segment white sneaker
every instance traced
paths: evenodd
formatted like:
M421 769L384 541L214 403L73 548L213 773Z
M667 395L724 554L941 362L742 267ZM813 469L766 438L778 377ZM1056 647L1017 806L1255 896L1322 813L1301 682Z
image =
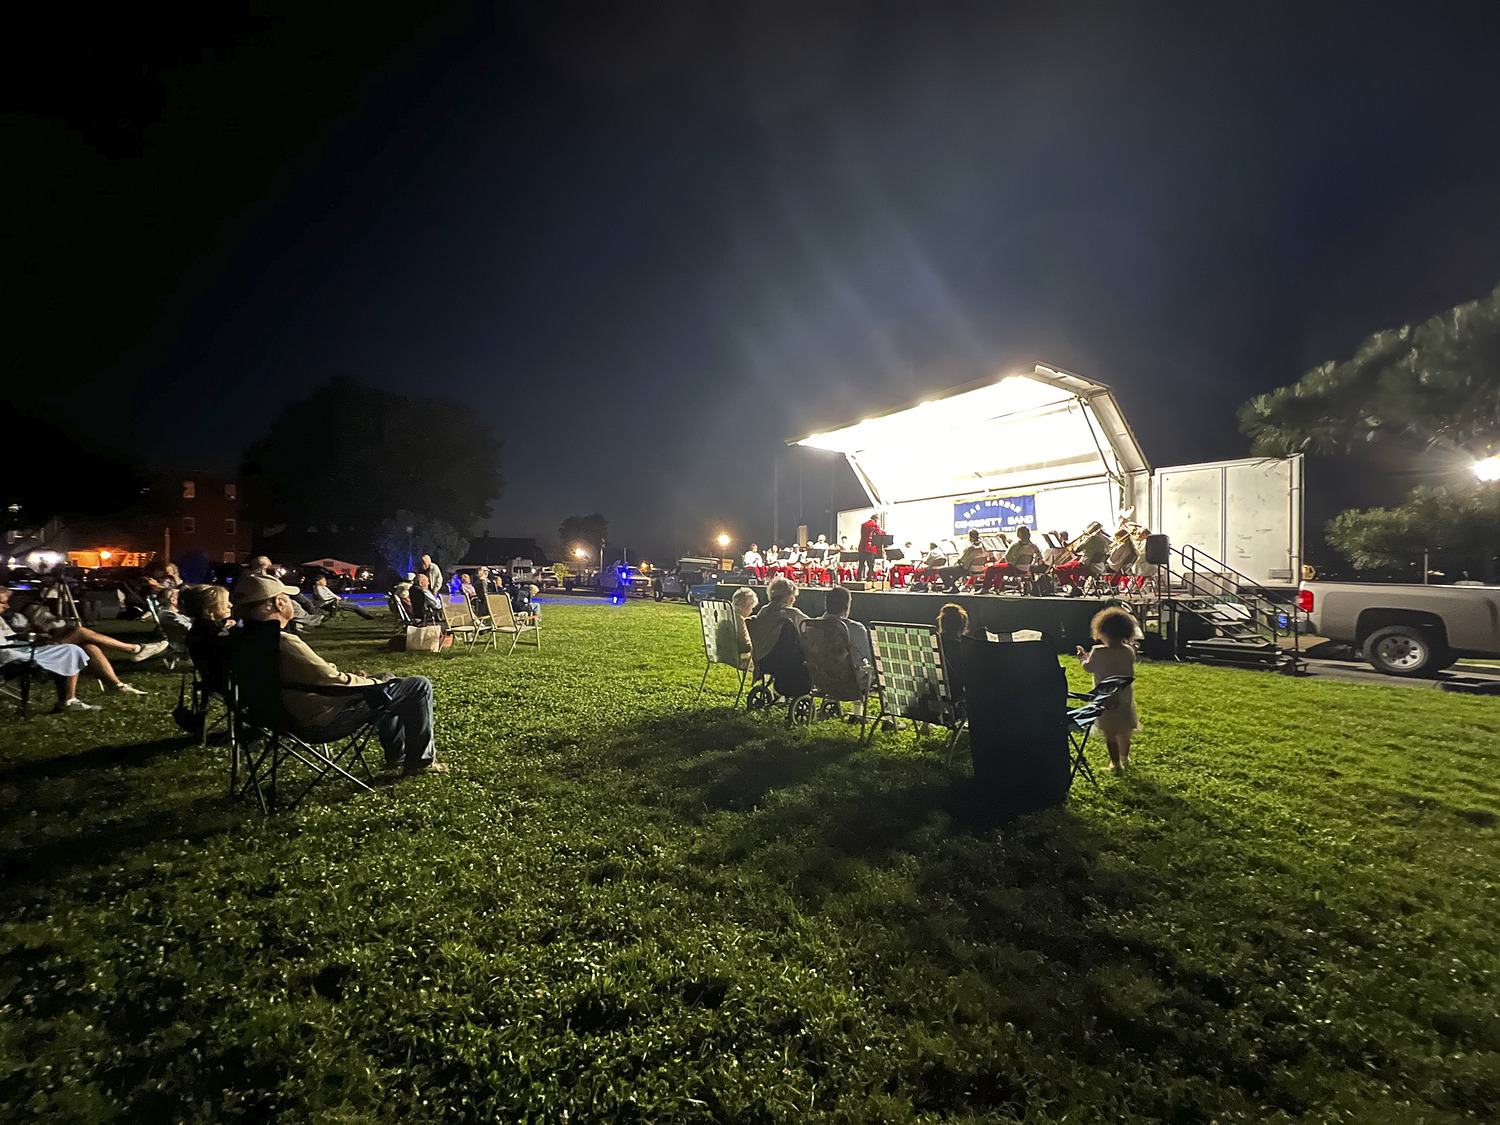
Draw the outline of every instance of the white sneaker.
M96 705L89 704L80 699L75 696L65 701L63 705L64 709L70 711L96 711L102 709Z
M120 682L107 689L122 694L144 696L150 693L124 682Z
M130 657L130 661L137 662L146 660L161 654L169 648L168 642L164 640L142 645L137 653Z

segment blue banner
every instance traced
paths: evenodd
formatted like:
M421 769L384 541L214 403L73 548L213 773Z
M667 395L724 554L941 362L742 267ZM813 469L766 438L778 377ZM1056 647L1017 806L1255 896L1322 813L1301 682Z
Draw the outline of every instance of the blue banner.
M986 532L1011 531L1023 525L1036 531L1035 498L1034 494L1000 497L988 497L955 504L953 515L953 532L955 536L964 536L971 530Z

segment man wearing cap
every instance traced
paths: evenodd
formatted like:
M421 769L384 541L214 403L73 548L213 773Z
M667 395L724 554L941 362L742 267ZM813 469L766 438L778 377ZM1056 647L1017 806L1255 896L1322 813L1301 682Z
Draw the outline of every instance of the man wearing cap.
M345 728L351 707L382 714L376 726L389 768L401 767L406 773L447 772L447 764L436 762L433 732L433 699L430 681L424 677L391 678L378 681L356 673L342 672L313 652L302 638L286 628L296 617L291 597L297 589L265 575L244 575L235 585L231 600L239 616L247 622L276 622L281 626L279 667L283 706L293 721L297 735L315 741L321 731ZM367 693L331 697L299 689L297 685L369 688Z

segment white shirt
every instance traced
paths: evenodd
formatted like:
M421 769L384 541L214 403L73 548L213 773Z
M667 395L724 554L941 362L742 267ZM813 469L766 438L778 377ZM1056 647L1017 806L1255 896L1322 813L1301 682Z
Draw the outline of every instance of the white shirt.
M744 553L743 561L743 565L750 567L759 567L764 565L763 555L756 551L748 551Z

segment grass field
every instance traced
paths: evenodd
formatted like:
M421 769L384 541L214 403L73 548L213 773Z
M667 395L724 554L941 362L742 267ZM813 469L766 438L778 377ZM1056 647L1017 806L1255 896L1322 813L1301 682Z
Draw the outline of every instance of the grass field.
M968 767L946 768L940 741L885 734L867 749L841 724L794 732L764 718L691 706L702 668L696 613L678 606L548 605L543 653L387 655L383 622L325 626L312 642L340 666L428 674L436 685L440 752L454 772L395 783L358 798L333 788L298 811L266 818L224 800L225 750L185 745L169 723L176 677L135 675L150 699L108 698L101 713L0 720L0 1113L14 1121L1079 1122L1341 1121L1410 1123L1491 1120L1500 1097L1500 701L1188 666L1144 665L1137 686L1144 724L1133 776L1078 787L1069 805L1001 829L971 829L953 815Z

